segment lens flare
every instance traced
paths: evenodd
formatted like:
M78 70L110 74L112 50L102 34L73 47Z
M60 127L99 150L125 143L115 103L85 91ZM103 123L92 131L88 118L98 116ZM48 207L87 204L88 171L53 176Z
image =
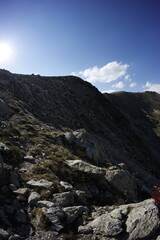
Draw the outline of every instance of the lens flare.
M10 45L6 43L0 43L0 62L3 62L9 60L11 56L11 52L12 53Z

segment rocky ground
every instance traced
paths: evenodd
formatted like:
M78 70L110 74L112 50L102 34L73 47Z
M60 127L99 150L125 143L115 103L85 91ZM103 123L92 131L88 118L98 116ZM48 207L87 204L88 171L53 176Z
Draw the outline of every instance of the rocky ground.
M4 70L0 70L0 239L14 240L23 239L37 240L42 239L71 240L111 240L160 239L160 227L159 209L152 197L153 185L159 185L159 155L160 99L159 94L153 93L136 94L122 93L104 96L89 84L78 78L70 77L49 78L38 76L29 76L12 74Z

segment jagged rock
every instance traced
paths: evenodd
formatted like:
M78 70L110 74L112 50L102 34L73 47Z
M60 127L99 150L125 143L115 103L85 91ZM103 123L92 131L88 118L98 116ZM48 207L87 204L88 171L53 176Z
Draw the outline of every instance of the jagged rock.
M15 218L17 222L22 223L26 223L27 222L27 218L25 213L21 208L19 211L18 209L15 215Z
M73 190L73 186L70 184L64 181L60 181L61 186L63 186L67 192L68 191Z
M101 175L105 175L106 171L104 169L93 165L81 160L68 160L66 161L69 166L80 171L86 172L87 173Z
M53 184L53 183L44 179L37 180L33 180L33 179L29 181L28 180L27 184L32 187L33 187L48 188L52 186Z
M8 232L4 230L1 228L0 229L0 239L5 240L9 238L9 236Z
M10 183L13 184L18 188L20 188L20 184L18 174L17 175L16 171L12 171L14 172L11 172L10 179Z
M29 193L29 189L27 188L20 188L14 191L14 192L16 195L25 196Z
M128 171L117 167L115 166L111 166L106 170L106 174L105 177L110 184L116 189L124 194L126 194L132 199L136 199L137 196L136 191L136 185L134 179Z
M15 234L11 236L10 236L8 240L20 240L21 238L19 235Z
M44 200L42 201L38 201L36 205L39 207L43 207L50 208L55 206L55 204L53 202Z
M53 194L53 201L55 205L58 205L62 207L66 207L74 205L74 193L72 192L65 192L61 193Z
M129 240L140 239L147 238L158 229L160 225L159 212L158 208L157 208L152 199L147 200L142 202L143 203L135 204L135 207L129 212L128 217L126 222L126 226L127 226L126 230L129 234Z
M75 190L74 192L75 198L76 203L84 205L88 205L87 204L86 192L84 191L79 190Z
M39 193L35 192L32 192L29 197L28 200L28 204L33 205L34 205L39 201L41 197Z
M72 206L74 207L69 207L63 208L64 213L65 211L66 216L66 220L68 224L71 224L73 222L85 212L87 212L88 208L87 210L87 207L81 206Z

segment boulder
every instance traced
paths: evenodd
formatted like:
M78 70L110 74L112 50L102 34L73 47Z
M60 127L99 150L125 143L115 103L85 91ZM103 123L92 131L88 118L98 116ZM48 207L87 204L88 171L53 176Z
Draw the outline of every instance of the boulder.
M53 202L44 200L42 201L38 201L36 205L38 205L36 206L43 208L41 207L50 208L55 206L55 204Z
M14 191L14 192L16 195L25 196L29 193L29 189L27 188L20 188Z
M160 228L159 210L155 204L153 199L149 199L142 202L118 206L115 206L115 209L107 212L97 217L95 213L95 219L84 226L79 226L79 233L83 233L93 231L93 233L98 234L100 233L102 236L111 237L116 237L120 233L122 233L122 239L126 239L130 240L143 239L149 239L153 237L155 232Z
M129 232L129 240L140 239L147 238L151 236L159 227L160 226L159 211L157 207L152 199L148 199L150 200L143 201L143 202L139 204L135 204L135 207L129 212L128 217L126 221L126 226L127 226L126 230L128 234Z
M62 207L66 207L74 205L74 193L69 191L70 192L65 192L61 193L53 194L53 200L54 204L59 206Z
M52 224L51 226L51 230L57 232L61 231L64 227L62 223L63 218L64 220L65 215L63 211L60 207L51 207L53 208L49 208L45 213L45 215L48 221Z
M81 206L72 206L74 207L69 207L63 208L64 213L65 211L66 218L66 222L69 224L73 223L75 220L81 216L82 216L82 214L88 210L87 207Z
M33 180L33 179L29 181L28 180L27 184L32 187L47 188L51 187L53 184L53 183L44 179L37 180Z
M34 205L39 201L41 197L39 193L35 192L32 192L29 197L28 200L28 204L33 205Z
M6 231L1 228L0 229L0 239L4 240L9 238L9 235L7 231Z
M115 236L122 232L123 230L123 223L120 219L112 217L109 213L107 213L98 217L88 224L83 228L82 225L79 229L79 232L82 233L83 231L87 231L90 232L91 230L92 229L95 234L101 234L105 236Z
M130 198L132 199L136 199L137 195L136 190L136 185L134 179L128 171L116 166L111 166L106 170L106 174L105 177L110 184L117 190L126 195Z
M71 167L77 170L91 174L101 175L105 175L106 171L102 168L96 166L81 160L66 160L67 164Z
M61 186L63 186L64 187L66 191L70 191L73 190L73 186L67 182L63 181L60 181Z

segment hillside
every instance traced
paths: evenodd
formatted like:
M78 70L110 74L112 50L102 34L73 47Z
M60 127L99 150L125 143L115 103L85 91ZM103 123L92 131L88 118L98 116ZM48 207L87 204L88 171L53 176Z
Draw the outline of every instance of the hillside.
M159 173L160 163L160 95L154 92L134 93L121 92L110 94L101 94L95 87L79 78L74 76L56 77L45 77L38 75L31 75L13 74L5 70L0 70L0 186L1 190L0 197L0 239L81 239L87 240L92 239L139 239L150 238L155 239L159 234L159 220L158 209L151 198L154 185L159 185L160 181ZM143 229L146 221L150 221L149 227L140 233L139 229ZM133 213L145 210L146 218Z

